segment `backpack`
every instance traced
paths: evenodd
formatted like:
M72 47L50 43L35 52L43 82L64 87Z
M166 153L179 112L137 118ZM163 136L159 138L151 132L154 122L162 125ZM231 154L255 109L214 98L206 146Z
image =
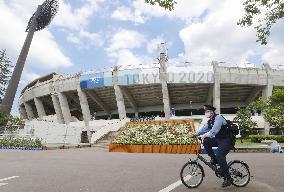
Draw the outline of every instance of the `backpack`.
M228 120L221 115L226 121L228 123L224 126L227 128L227 132L232 141L232 147L235 151L235 147L236 137L240 132L237 124L233 123L232 121Z

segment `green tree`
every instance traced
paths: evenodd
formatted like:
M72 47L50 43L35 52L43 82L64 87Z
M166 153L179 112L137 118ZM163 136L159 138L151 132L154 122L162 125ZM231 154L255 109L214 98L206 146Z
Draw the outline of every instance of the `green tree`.
M274 89L273 92L272 96L270 96L267 102L268 107L264 115L264 116L266 120L269 124L276 132L276 134L281 134L281 130L283 130L284 128L284 89L278 88L279 89Z
M2 101L2 99L5 93L6 87L10 78L11 70L11 62L9 58L7 57L6 50L0 50L0 104Z
M243 3L244 7L245 13L243 17L239 20L237 24L243 27L247 27L253 25L256 20L258 23L254 28L256 29L257 33L257 39L256 41L261 43L263 45L267 44L267 38L269 37L271 28L273 24L284 17L284 1L282 0L247 0Z
M284 128L284 89L282 88L276 88L278 89L274 89L272 94L268 99L267 101L262 100L261 98L257 100L250 103L247 108L250 112L252 109L256 109L262 111L263 114L265 119L271 127L275 130L277 134L281 134L281 130L283 130Z
M1 111L1 108L0 111L0 127L3 126L5 126L7 124L8 120L8 116L4 113Z
M258 111L265 112L266 108L267 110L268 105L266 101L265 101L261 98L260 98L255 101L250 102L248 106L247 107L248 110L253 111L254 109Z
M274 89L272 94L269 98L268 100L268 104L269 106L273 106L280 105L278 104L284 103L284 89L282 88L277 88L275 89Z
M247 108L238 108L238 110L235 118L233 120L238 122L241 136L241 143L243 138L247 138L250 134L252 134L253 129L256 128L257 124L255 121L253 121L251 117L252 115L249 109Z
M9 114L5 114L5 113L1 111L1 108L0 110L0 127L2 126L6 126L6 128L12 127L16 125L23 125L24 123L23 119L18 117L13 117L13 116Z
M174 8L174 6L177 2L174 0L145 0L145 2L151 4L151 5L155 5L158 4L158 5L166 10L168 10L172 11Z
M269 124L272 128L273 127L276 132L276 134L281 134L282 132L280 131L284 129L284 103L281 103L281 104L274 106L269 107L268 109L264 115L266 120Z

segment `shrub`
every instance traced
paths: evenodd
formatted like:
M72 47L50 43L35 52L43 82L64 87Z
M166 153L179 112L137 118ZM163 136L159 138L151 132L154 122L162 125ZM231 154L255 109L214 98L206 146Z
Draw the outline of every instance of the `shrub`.
M280 143L283 143L284 141L284 135L250 135L249 137L251 140L251 142L259 143L263 140L275 140Z
M33 139L31 138L16 138L9 136L7 136L0 139L0 146L3 147L18 147L35 148L42 148L42 140L38 138Z
M173 124L164 123L159 125L149 124L137 124L131 125L133 124L126 125L123 130L112 142L114 144L155 144L157 145L162 144L166 144L175 145L173 144L187 145L196 144L196 140L191 137L192 132L193 134L193 127L189 124L185 123Z

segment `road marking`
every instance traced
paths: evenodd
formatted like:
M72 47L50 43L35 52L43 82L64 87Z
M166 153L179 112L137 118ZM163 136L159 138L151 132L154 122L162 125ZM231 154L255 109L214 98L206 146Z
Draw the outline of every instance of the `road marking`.
M5 181L16 178L20 177L18 176L10 176L12 177L3 178L5 179L0 179L0 182Z
M0 182L6 181L12 179L20 177L18 176L10 176L12 177L8 177L6 178L0 179ZM0 183L0 187L8 184L9 183Z
M183 181L179 180L178 181L161 190L158 192L169 192L176 188L177 187L183 183L181 182ZM188 176L184 177L184 181L190 180L189 179L193 176L189 175L186 175Z

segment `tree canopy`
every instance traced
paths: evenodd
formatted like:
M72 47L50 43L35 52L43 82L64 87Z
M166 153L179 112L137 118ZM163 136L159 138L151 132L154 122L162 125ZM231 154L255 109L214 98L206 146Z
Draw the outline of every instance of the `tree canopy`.
M177 2L174 0L145 0L146 3L148 3L152 5L156 5L156 4L165 9L166 10L170 10L171 12L174 8L174 6Z
M0 50L0 104L2 101L2 99L5 93L6 87L10 78L11 70L11 62L6 53L6 50Z
M237 24L243 27L247 27L256 24L253 22L257 21L257 25L253 28L255 28L257 32L257 39L256 41L261 43L263 45L267 44L267 38L269 37L271 28L273 24L277 23L276 22L284 17L284 1L282 0L247 0L242 4L244 5L245 15L239 20Z
M277 134L281 134L281 130L283 130L284 128L284 112L283 114L284 108L284 89L282 88L278 88L274 89L272 94L269 98L269 99L265 101L261 98L257 100L252 102L247 106L247 110L251 111L252 109L256 109L261 111L264 115L265 120L269 123L270 127L274 128Z
M253 121L251 117L252 115L249 109L247 108L238 108L238 109L235 119L234 117L234 121L237 121L239 125L240 133L242 137L242 138L246 138L251 134L253 133L253 129L257 127L257 123L254 121Z

